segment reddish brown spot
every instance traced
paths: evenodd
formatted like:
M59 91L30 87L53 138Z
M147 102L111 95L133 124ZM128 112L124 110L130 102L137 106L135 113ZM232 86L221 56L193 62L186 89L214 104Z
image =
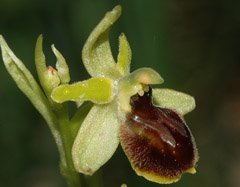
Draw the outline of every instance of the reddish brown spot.
M52 66L48 66L47 68L48 70L51 74L52 75L54 76L55 75L54 70Z
M182 116L176 112L170 109L155 106L152 102L152 91L150 87L149 92L145 92L143 96L137 94L131 97L130 104L132 108L131 113L127 113L125 122L120 125L120 132L121 142L124 150L135 168L141 171L146 171L151 172L157 175L173 178L179 176L188 169L193 167L197 160L197 153L194 141L191 132L184 121Z
M91 168L88 168L86 171L86 173L92 174L93 173Z

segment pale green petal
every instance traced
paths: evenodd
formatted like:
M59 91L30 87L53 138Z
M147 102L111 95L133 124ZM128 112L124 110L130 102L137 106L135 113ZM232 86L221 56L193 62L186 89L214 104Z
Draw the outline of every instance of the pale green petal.
M73 84L69 84L61 85L53 90L51 97L55 102L61 103L67 101L87 101L85 100L91 101L98 104L102 103L106 103L112 101L114 97L114 93L113 82L111 79L107 78L91 78L91 79L84 81L78 82Z
M62 84L69 83L70 80L69 69L64 57L62 55L55 47L53 44L51 47L53 52L55 55L57 59L56 67L58 74L58 75L60 79Z
M118 69L122 76L123 75L127 75L130 71L130 67L132 55L131 49L126 37L124 33L122 33L119 38L119 50L117 66Z
M184 115L192 111L195 107L195 98L187 94L173 90L169 89L153 89L153 98L154 104L159 105L159 106L168 108L173 109L180 113L180 114Z
M109 77L114 79L119 78L120 74L117 69L116 64L112 56L109 40L108 36L110 28L114 22L118 19L121 14L121 6L117 6L111 11L106 13L106 15L94 29L88 38L83 48L82 52L82 56L83 62L89 74L93 77L100 77L104 76Z
M77 171L88 175L92 175L96 171L110 159L115 151L119 143L118 133L119 125L117 111L117 107L115 102L111 102L113 103L102 105L94 105L81 126L77 136L74 142L72 150L72 155L75 168Z

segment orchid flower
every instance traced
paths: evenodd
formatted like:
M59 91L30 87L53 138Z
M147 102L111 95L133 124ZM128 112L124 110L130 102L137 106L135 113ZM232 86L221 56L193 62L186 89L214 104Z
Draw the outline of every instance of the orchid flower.
M163 79L157 72L150 68L141 68L130 73L131 54L131 50L128 42L126 36L122 33L119 38L119 52L116 63L113 57L110 47L108 35L111 26L119 17L121 13L121 6L116 6L112 11L108 12L92 32L84 45L82 52L82 57L85 68L92 77L90 79L71 84L60 85L53 90L51 97L55 102L60 103L67 101L90 101L94 104L82 124L75 138L72 149L72 156L75 169L79 172L87 175L91 175L95 172L111 158L120 143L132 166L138 175L142 176L151 181L159 183L170 183L178 181L184 172L195 173L195 166L198 159L198 154L193 137L182 116L191 111L195 108L195 102L194 98L186 94L169 89L152 89L150 85L163 83Z
M42 35L38 38L35 50L35 62L41 88L22 61L18 59L8 46L3 37L0 34L0 44L4 63L8 71L18 86L44 118L49 126L57 145L60 156L60 164L62 173L68 181L69 186L80 186L80 181L78 173L92 175L111 158L120 143L133 168L137 174L157 183L170 183L178 181L184 172L195 173L195 167L198 160L198 154L194 139L190 130L184 120L183 116L195 108L195 101L193 97L187 94L169 89L159 88L151 88L151 85L160 84L164 82L162 77L154 70L150 68L140 68L130 73L130 66L132 54L126 36L122 33L119 37L119 51L116 62L113 58L108 37L111 25L121 16L121 6L116 6L112 11L108 12L91 33L82 50L82 58L84 66L91 77L90 79L70 84L70 78L68 66L62 54L52 44L52 49L57 59L56 70L50 66L46 67L46 62L42 47ZM79 107L71 120L68 115L67 101L75 101Z

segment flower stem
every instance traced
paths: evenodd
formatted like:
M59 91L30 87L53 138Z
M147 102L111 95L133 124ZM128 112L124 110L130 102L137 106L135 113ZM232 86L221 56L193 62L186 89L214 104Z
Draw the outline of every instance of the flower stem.
M64 154L60 154L60 165L61 171L63 175L66 179L69 187L80 187L81 185L79 174L76 171L73 164L71 152L73 142L73 138L70 127L70 123L68 113L68 108L66 103L56 110L56 115L58 119L59 124L59 128L61 136L62 141L62 145L61 145L64 151Z

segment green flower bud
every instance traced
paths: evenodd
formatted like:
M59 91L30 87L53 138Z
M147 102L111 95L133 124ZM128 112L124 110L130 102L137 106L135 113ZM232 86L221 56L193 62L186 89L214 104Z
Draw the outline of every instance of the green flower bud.
M40 35L37 40L36 46L35 49L35 62L36 68L41 85L45 92L48 97L49 97L53 89L57 87L60 83L60 79L57 72L53 67L49 66L47 68L46 63L45 56L43 52L42 47L43 36L41 35Z

